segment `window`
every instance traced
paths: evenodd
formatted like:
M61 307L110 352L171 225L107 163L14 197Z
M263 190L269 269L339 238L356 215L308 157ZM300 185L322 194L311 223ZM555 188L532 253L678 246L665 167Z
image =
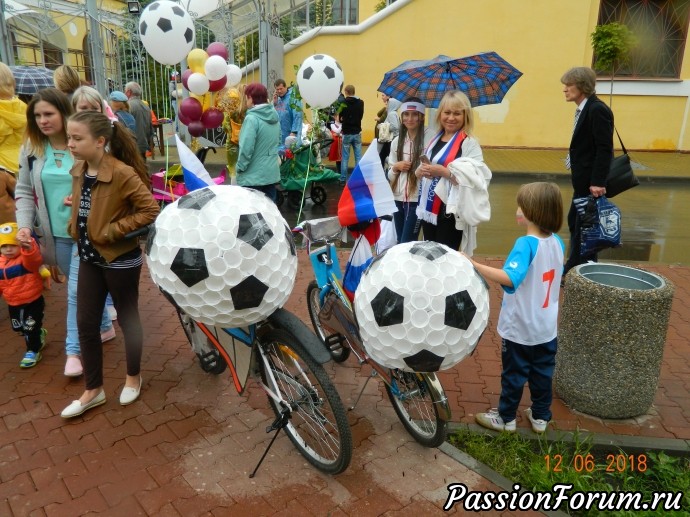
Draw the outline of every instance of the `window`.
M613 22L618 22L627 26L637 36L639 44L633 51L629 62L616 71L616 76L647 78L679 78L682 64L682 58L688 34L688 25L690 17L690 0L602 0L597 24L602 25Z

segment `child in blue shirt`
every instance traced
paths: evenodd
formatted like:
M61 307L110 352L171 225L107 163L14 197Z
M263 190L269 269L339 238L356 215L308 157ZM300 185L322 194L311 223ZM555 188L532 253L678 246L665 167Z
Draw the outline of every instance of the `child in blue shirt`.
M494 430L511 432L516 430L516 416L525 383L529 383L532 407L525 411L534 432L543 433L551 419L552 383L557 345L557 325L560 283L563 269L564 245L556 233L562 227L563 213L562 197L557 184L548 182L536 182L521 186L517 194L517 223L526 227L526 235L517 239L501 270L472 261L479 273L489 280L497 282L503 287L504 293L497 330L502 339L502 388L498 408L485 413L478 413L475 418L480 425Z

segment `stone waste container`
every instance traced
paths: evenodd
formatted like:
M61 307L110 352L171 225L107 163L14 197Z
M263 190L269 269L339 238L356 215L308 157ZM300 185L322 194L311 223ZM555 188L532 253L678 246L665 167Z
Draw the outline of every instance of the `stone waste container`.
M658 384L664 347L674 291L674 285L662 276L639 269L611 263L589 263L575 267L567 275L559 329L554 386L555 391L572 409L603 418L618 419L634 417L646 413L652 405Z

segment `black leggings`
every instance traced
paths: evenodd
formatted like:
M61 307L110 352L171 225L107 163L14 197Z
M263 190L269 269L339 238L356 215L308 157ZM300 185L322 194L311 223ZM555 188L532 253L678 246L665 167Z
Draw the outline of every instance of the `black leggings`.
M446 245L452 249L459 250L463 235L463 231L456 229L455 222L455 216L452 214L446 214L446 205L442 202L436 225L426 221L422 221L422 226L423 236L425 240L437 242Z

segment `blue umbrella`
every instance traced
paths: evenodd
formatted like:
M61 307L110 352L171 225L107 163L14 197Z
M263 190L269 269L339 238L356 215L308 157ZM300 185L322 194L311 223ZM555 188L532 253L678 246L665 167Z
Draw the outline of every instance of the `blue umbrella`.
M15 91L17 94L32 95L45 88L54 87L53 76L53 71L43 67L19 66L9 66L12 72L16 83Z
M414 96L420 98L427 107L438 107L441 99L446 92L452 90L459 90L465 93L474 107L501 102L506 93L522 73L506 61L495 52L486 52L467 57L454 59L444 55L440 55L430 60L414 60L406 61L397 67L386 73L378 91L399 100Z

